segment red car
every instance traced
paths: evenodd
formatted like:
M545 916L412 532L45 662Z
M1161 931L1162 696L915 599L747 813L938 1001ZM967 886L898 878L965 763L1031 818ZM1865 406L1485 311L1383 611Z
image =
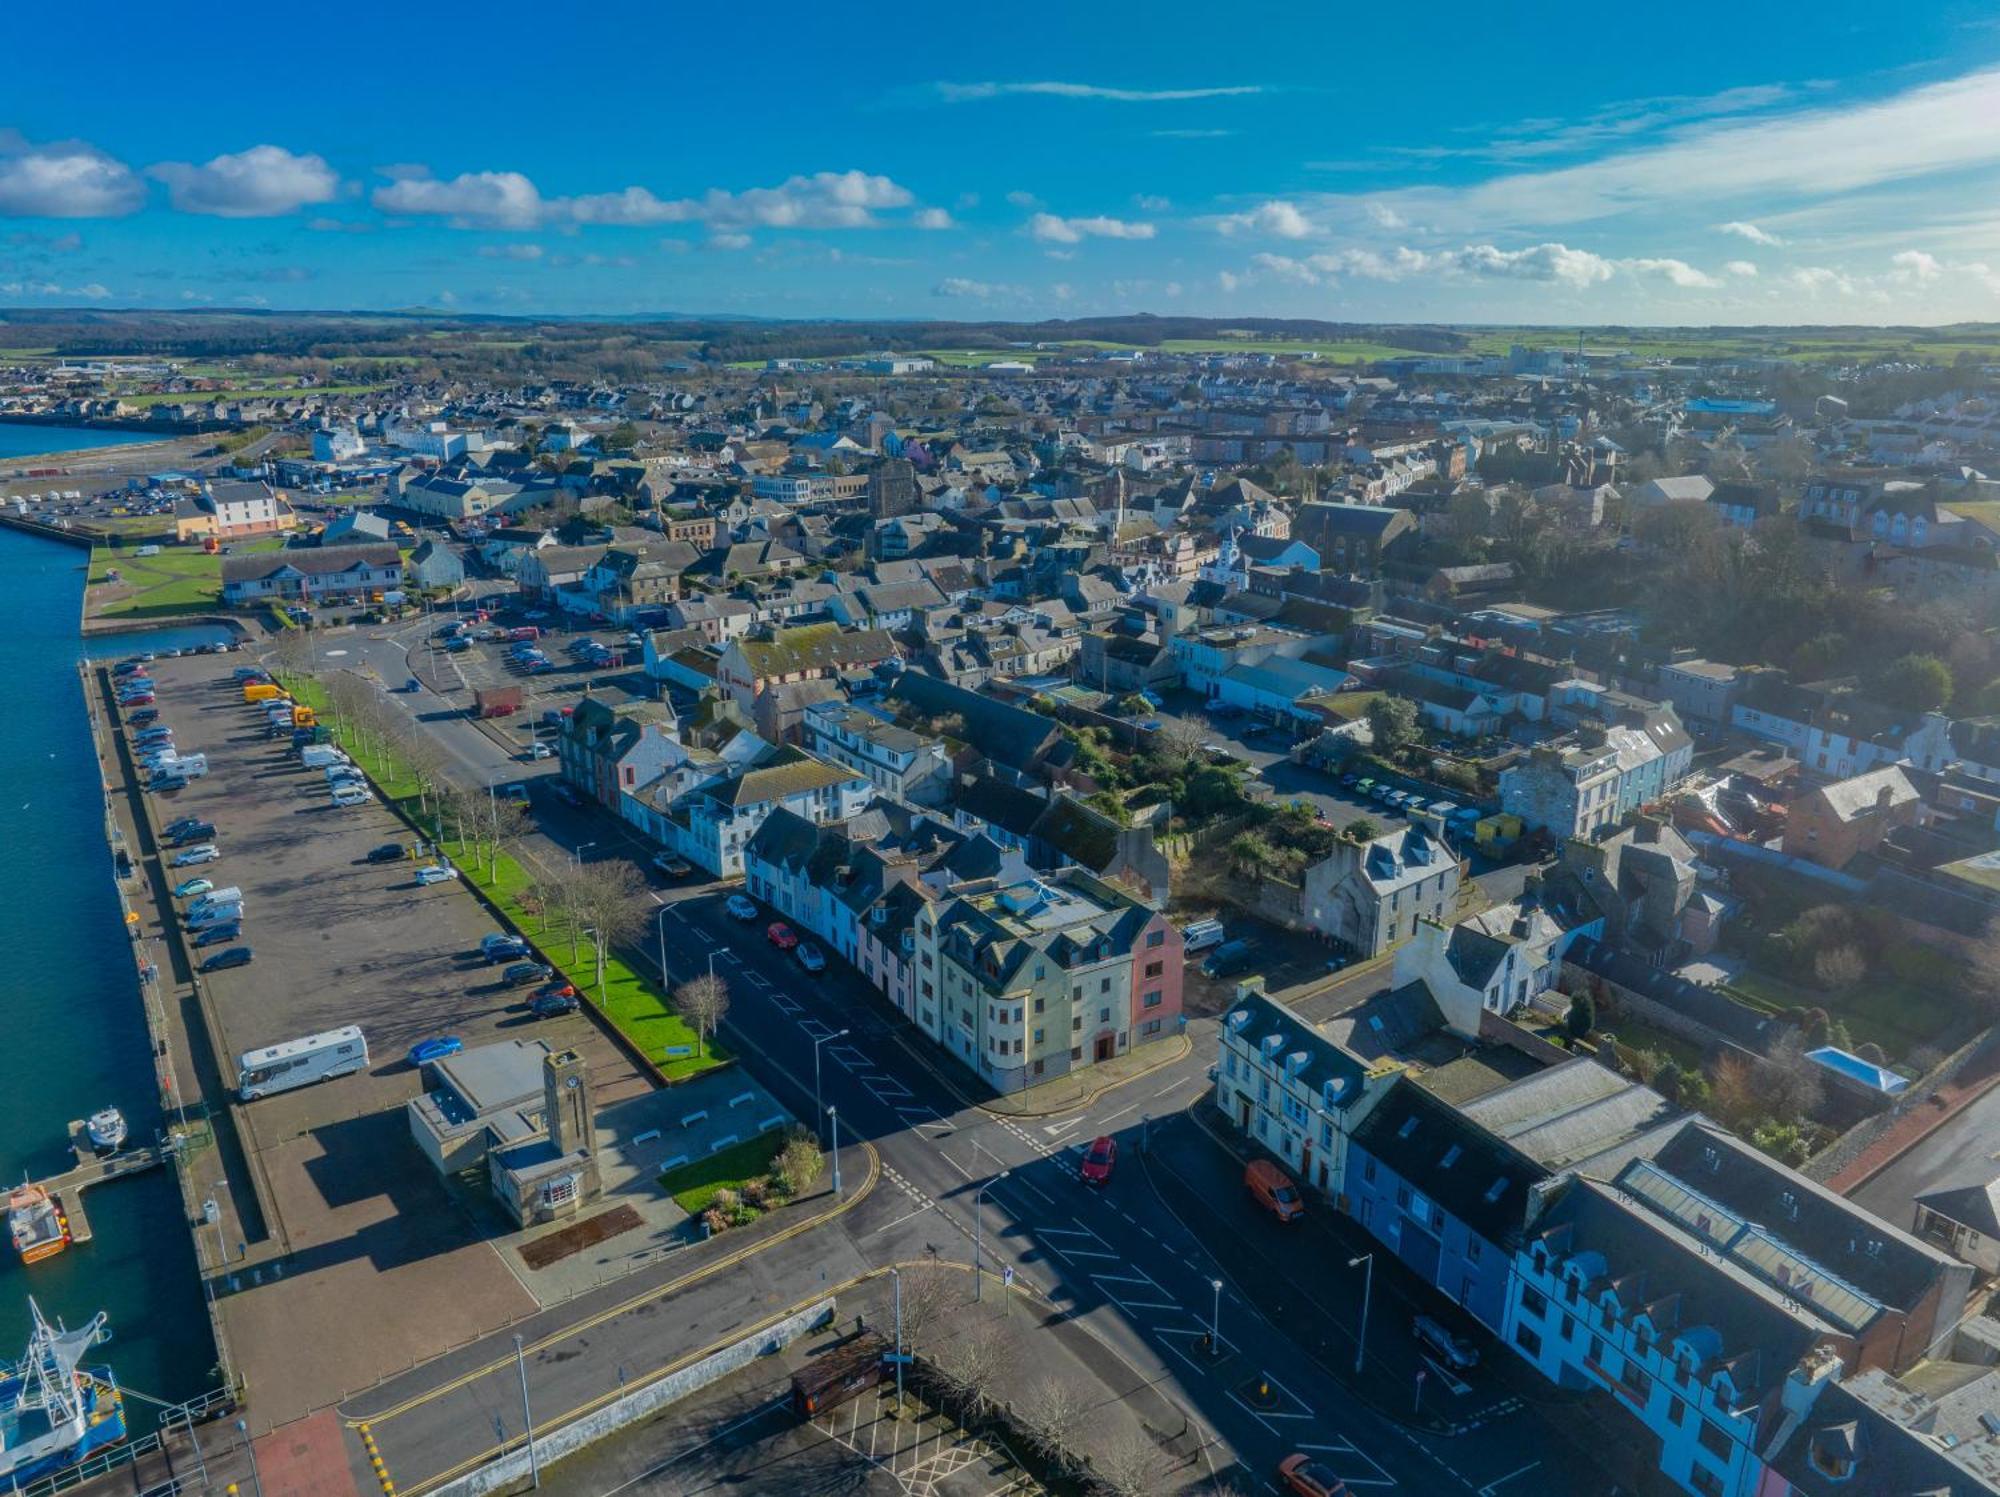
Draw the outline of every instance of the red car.
M789 951L799 944L799 935L785 922L779 921L771 924L767 929L767 940L780 950Z
M1107 1184L1114 1169L1117 1156L1117 1144L1115 1139L1109 1136L1100 1136L1091 1143L1085 1151L1079 1169L1079 1178L1083 1184L1101 1186Z
M1296 1497L1347 1497L1348 1489L1343 1481L1328 1467L1299 1452L1284 1459L1278 1467L1278 1479L1283 1491Z

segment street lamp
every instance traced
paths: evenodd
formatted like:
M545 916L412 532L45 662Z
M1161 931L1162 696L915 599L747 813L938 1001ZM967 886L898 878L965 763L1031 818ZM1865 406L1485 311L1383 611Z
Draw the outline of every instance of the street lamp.
M580 867L583 862L582 854L598 844L594 841L587 841L571 849L572 865Z
M1210 1335L1211 1351L1219 1357L1221 1351L1219 1335L1219 1314L1220 1298L1223 1287L1223 1279L1216 1278L1211 1281L1214 1294Z
M821 1078L821 1047L830 1041L844 1037L850 1032L847 1028L817 1038L813 1041L814 1049L815 1097L815 1115L820 1114L822 1107Z
M973 1269L975 1281L975 1300L983 1299L983 1278L981 1270L982 1211L981 1207L984 1194L991 1186L1009 1177L1010 1171L1004 1169L980 1185L975 1192L974 1219L974 1248Z
M1358 1375L1362 1371L1369 1308L1372 1295L1372 1272L1373 1252L1348 1260L1348 1267L1365 1266L1364 1297L1356 1348L1355 1371Z
M832 1163L832 1178L837 1200L842 1199L842 1190L840 1170L837 1108L830 1104L826 1110L831 1126L831 1144L830 1155Z
M529 1397L522 1337L518 1334L513 1337L522 1399L524 1424L533 1488L539 1489L539 1463L535 1443L534 1427Z

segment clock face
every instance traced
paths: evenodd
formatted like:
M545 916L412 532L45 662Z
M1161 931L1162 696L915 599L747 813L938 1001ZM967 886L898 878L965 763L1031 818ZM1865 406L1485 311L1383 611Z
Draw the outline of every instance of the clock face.
M566 1080L566 1086L573 1088L579 1086L580 1082L580 1077L571 1074Z

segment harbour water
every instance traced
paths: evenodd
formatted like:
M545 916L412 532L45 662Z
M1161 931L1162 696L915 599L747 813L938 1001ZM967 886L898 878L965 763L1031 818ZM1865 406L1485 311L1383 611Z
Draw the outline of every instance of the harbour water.
M161 440L156 436L133 432L0 421L0 462L46 453L79 451Z
M37 537L0 528L0 596L8 599L0 639L0 682L9 705L0 715L0 818L12 856L7 889L0 896L0 952L5 952L6 1047L0 1053L0 1178L45 1177L67 1167L66 1124L110 1103L125 1110L135 1138L152 1139L161 1122L148 1039L103 834L103 790L91 742L77 663L85 552ZM28 1333L26 1296L33 1293L46 1314L79 1326L100 1309L108 1312L114 1338L104 1354L124 1384L141 1394L175 1403L213 1387L215 1357L179 1191L170 1172L156 1171L97 1188L89 1199L94 1241L26 1267L0 1244L0 1359L18 1356ZM187 638L130 635L93 642L91 654L120 654L206 642L210 631L160 631ZM151 1428L151 1405L138 1397L127 1401L135 1432Z

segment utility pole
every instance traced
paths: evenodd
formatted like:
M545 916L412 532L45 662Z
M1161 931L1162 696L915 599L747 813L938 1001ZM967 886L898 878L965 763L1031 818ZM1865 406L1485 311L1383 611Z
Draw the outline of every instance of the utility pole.
M899 1269L891 1265L890 1271L893 1290L894 1348L893 1360L896 1370L897 1396L897 1406L899 1417L904 1407L904 1364L906 1359L903 1352L902 1298Z
M1365 1265L1364 1296L1356 1347L1355 1362L1355 1371L1357 1375L1362 1371L1369 1309L1372 1296L1372 1272L1373 1252L1348 1260L1349 1268Z
M521 1391L524 1424L530 1461L532 1487L538 1490L540 1485L538 1456L535 1447L534 1429L527 1382L522 1337L516 1334L513 1338Z
M975 1301L983 1299L983 1274L981 1268L982 1222L982 1207L983 1197L987 1189L1008 1177L1010 1172L1003 1169L999 1173L980 1185L975 1193L974 1218L974 1248L973 1269L975 1285Z

